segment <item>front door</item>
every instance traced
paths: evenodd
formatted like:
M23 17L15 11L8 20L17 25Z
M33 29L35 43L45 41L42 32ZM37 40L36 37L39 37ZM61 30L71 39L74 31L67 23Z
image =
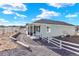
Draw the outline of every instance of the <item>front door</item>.
M34 34L35 36L37 32L40 32L40 26L34 26Z
M32 37L32 26L28 26L28 35L31 35Z
M29 26L28 29L28 35L32 35L30 36L35 35L36 35L37 32L40 32L40 26Z

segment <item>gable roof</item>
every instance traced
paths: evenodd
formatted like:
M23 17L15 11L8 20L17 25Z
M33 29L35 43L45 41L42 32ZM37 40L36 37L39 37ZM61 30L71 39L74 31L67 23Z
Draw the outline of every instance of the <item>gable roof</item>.
M62 25L75 26L73 25L65 22L59 21L57 21L45 19L41 19L34 22L35 23L40 23L51 24Z

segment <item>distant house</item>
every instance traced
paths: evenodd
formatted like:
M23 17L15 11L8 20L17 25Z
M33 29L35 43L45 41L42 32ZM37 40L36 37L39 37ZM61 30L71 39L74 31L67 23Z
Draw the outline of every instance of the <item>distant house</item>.
M38 36L36 35L38 35L42 37L54 37L64 35L74 35L75 33L75 26L71 24L60 21L49 20L45 19L40 19L42 20L38 20L30 24L28 24L27 28L28 28L27 32L28 30L28 35Z

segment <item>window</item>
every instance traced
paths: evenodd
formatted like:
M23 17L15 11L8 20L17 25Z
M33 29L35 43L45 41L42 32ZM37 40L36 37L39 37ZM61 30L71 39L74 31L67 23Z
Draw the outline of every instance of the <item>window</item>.
M34 27L35 31L41 32L40 31L40 26L36 26Z
M51 31L50 27L47 27L47 32L51 32Z

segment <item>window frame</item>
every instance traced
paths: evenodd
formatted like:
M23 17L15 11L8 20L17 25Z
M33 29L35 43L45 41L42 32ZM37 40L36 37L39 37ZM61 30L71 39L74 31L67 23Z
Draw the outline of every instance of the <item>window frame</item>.
M51 29L48 25L47 27L47 32L50 33L51 31Z

